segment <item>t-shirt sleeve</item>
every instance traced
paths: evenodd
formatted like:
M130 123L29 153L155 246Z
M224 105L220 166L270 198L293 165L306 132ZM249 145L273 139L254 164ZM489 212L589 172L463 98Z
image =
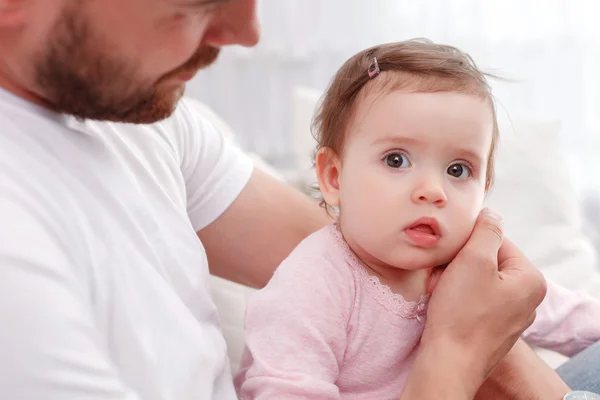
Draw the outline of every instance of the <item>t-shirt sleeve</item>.
M23 188L28 182L12 183L0 173L0 272L0 328L0 391L2 399L33 399L56 400L70 399L121 400L136 400L140 398L121 379L109 356L108 352L94 323L82 271L76 267L76 263L66 250L70 243L62 236L60 223L52 218L52 204L45 204L44 199Z
M322 264L314 260L305 262L292 256L281 265L268 285L249 300L246 318L246 350L242 360L240 372L234 381L241 399L340 399L340 393L336 384L346 348L348 321L353 299L351 291L352 284L340 274L326 261Z
M548 288L546 297L537 310L535 322L522 334L525 341L532 345L556 351L569 357L574 355L600 340L600 302L588 295L571 291L548 280Z
M187 212L195 231L201 230L219 217L233 202L239 195L249 180L253 170L253 164L251 158L245 154L228 138L191 106L186 100L182 100L173 116L177 132L177 149L185 182L187 202Z

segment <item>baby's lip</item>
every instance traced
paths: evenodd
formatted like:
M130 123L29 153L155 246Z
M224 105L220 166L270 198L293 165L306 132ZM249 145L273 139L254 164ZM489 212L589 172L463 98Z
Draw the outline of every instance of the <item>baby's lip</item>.
M423 217L418 219L405 228L405 230L414 229L421 226L427 226L430 228L433 235L440 237L442 236L440 225L436 219L432 217Z

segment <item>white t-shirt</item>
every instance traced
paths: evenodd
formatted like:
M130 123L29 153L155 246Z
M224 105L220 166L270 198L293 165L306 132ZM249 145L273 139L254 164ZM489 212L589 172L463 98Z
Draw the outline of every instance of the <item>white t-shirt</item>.
M235 399L227 353L215 307L208 292L208 271L205 250L195 233L216 219L237 197L251 176L252 162L182 101L172 118L149 126L69 120L0 90L0 311L0 398L13 400L116 399L172 400L203 399Z

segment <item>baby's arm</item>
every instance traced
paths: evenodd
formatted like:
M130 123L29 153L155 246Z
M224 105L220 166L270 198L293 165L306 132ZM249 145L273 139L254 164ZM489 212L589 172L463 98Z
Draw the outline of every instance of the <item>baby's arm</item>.
M548 289L546 297L538 308L535 322L524 332L523 337L529 344L556 351L566 356L572 356L596 342L600 340L600 302L584 294L573 292L548 281Z
M340 395L336 382L344 355L347 337L346 328L353 296L352 292L353 282L345 279L347 268L335 268L324 260L322 265L300 262L293 256L282 264L269 284L249 301L246 317L246 349L242 362L242 368L235 380L237 390L242 399L339 399Z

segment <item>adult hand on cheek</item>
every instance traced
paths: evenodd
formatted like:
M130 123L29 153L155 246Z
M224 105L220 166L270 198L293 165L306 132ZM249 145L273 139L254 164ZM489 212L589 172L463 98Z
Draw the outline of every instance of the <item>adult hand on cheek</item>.
M401 399L428 398L469 399L474 397L478 389L500 361L514 345L522 333L535 320L535 310L544 298L546 291L545 281L541 274L511 242L503 238L502 217L491 209L484 209L479 217L469 240L453 261L443 271L432 276L432 291L425 328L416 360Z

